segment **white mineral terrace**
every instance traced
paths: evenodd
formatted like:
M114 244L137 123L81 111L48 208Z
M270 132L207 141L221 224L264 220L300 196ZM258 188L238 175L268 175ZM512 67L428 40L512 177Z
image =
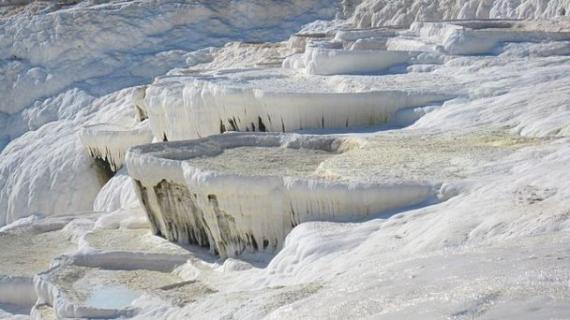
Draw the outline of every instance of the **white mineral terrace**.
M31 312L46 312L50 310L42 310L41 306L49 306L55 318L107 318L128 317L136 311L130 305L134 300L144 294L155 296L162 299L169 299L174 290L168 291L188 284L175 275L171 273L174 268L181 265L193 256L188 251L179 246L148 234L147 229L130 229L126 228L116 229L103 218L96 223L95 228L80 237L80 245L84 249L74 254L60 256L50 268L44 267L45 272L41 272L34 278L32 292L34 292L33 302L38 298L38 302ZM179 292L187 298L198 292Z
M402 28L392 27L377 27L379 28L359 29L342 29L336 32L335 35L334 40L339 41L346 43L354 42L359 40L372 38L377 39L383 39L396 36L399 31L403 30Z
M297 63L294 67L302 67L307 74L318 75L365 74L372 74L387 70L393 67L410 64L420 52L406 51L399 51L373 50L369 49L359 50L347 50L340 48L328 48L317 45L309 45L303 56L303 61L301 64ZM289 66L286 61L284 66Z
M307 44L316 41L331 40L332 36L325 33L298 33L291 36L287 42L287 47L296 53L303 53Z
M91 157L100 159L107 163L112 172L117 172L123 165L124 159L127 149L132 146L148 143L152 142L152 133L148 127L148 123L139 124L136 128L130 129L122 126L109 124L101 124L91 125L83 127L80 133L81 142L88 151Z
M570 313L570 169L570 17L570 0L333 0L220 0L58 1L0 0L0 147L0 319L21 320L88 319L457 319L565 319Z
M118 318L132 315L133 311L130 305L134 300L143 294L145 290L155 289L161 286L179 282L179 278L169 273L147 270L138 270L134 272L126 270L109 270L98 268L92 268L73 265L61 265L39 275L35 280L36 290L39 294L39 299L55 307L58 317L63 318Z
M221 135L195 141L154 144L135 147L130 150L126 160L129 173L137 182L138 193L156 233L174 241L204 245L222 256L235 256L245 250L275 252L281 248L286 235L294 226L307 221L352 221L370 218L382 212L423 202L435 194L433 187L428 183L408 182L389 183L336 179L315 174L318 168L323 162L351 149L359 147L358 141L329 137L280 134L244 134Z
M179 140L203 137L228 131L262 131L283 132L301 129L363 127L387 122L400 109L438 103L453 97L434 88L424 89L379 89L356 92L341 88L324 77L304 76L293 70L275 68L252 70L232 70L199 76L175 76L160 78L147 89L145 101L148 107L148 113L153 133L160 140Z
M534 22L511 20L465 20L463 21L426 22L418 22L413 24L408 31L402 32L402 36L389 39L387 46L389 50L415 50L433 48L454 55L466 55L489 54L500 45L507 42L536 42L570 40L570 30L566 24L561 24L556 21L544 21Z
M154 232L172 241L202 245L224 257L238 255L244 251L265 251L271 253L280 249L286 236L294 226L307 221L355 221L372 218L384 212L420 204L446 200L458 192L447 184L463 179L467 175L476 175L477 171L465 171L466 167L480 165L507 156L515 150L533 143L534 139L525 139L498 132L483 132L434 137L419 135L414 138L393 133L362 139L273 133L238 133L219 135L197 140L150 144L131 148L127 156L128 174L136 180L138 196L145 208Z

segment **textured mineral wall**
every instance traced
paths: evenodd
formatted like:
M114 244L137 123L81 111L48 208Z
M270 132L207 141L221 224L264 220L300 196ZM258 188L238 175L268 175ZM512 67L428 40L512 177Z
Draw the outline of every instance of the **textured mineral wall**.
M354 221L371 218L382 212L420 203L425 201L434 194L433 187L429 184L399 182L391 184L327 179L314 174L320 163L327 160L321 153L330 153L329 157L358 146L358 142L336 138L279 134L228 134L195 141L164 143L134 147L126 158L129 174L136 180L138 194L153 227L153 232L172 241L209 246L211 250L224 257L238 255L244 251L262 251L273 253L281 248L286 235L298 224L308 221ZM267 149L282 150L281 160L275 154L267 159L267 167L262 167L256 172L244 168L244 163L256 153L267 154ZM319 150L318 157L312 156L313 164L295 162L305 156L312 150ZM217 164L205 161L206 157L215 158L226 151L230 152Z
M260 71L252 70L229 71L216 75L206 75L190 77L166 77L158 80L148 88L145 99L153 134L157 139L169 141L198 138L230 131L251 131L288 132L301 129L344 128L352 128L363 127L385 123L400 109L421 106L450 99L456 95L432 90L372 90L360 92L342 92L322 78L318 77L299 78L294 70L269 69Z

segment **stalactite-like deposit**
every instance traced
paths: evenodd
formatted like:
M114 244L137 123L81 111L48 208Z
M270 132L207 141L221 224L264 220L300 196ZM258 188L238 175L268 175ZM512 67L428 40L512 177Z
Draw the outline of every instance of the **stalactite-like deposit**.
M262 251L273 253L282 247L284 239L293 227L305 221L356 221L371 218L382 212L420 203L434 195L432 185L415 182L385 183L347 180L316 175L314 171L327 158L359 146L358 141L351 139L283 134L239 134L235 133L191 141L152 144L132 148L127 157L127 165L130 175L135 179L140 199L149 217L154 232L172 241L209 246L211 251L225 257L238 255L244 251ZM256 152L263 156L256 160Z

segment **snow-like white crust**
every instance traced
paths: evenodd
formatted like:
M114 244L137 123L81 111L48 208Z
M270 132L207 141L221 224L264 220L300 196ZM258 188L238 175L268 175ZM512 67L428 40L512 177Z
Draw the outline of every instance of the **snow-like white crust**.
M334 40L344 42L351 42L356 41L362 39L372 38L377 39L387 38L391 37L396 36L401 29L400 28L380 27L379 28L359 29L342 29L336 32L335 35Z
M349 50L324 48L319 46L314 45L308 46L305 52L304 60L305 72L314 75L335 75L350 74L377 73L399 65L406 65L419 53L415 52L404 51L366 50Z
M367 29L353 29L347 21L318 21L305 27L287 43L259 43L255 40L282 40L307 19L330 17L336 2L320 0L276 1L79 1L63 0L43 12L27 10L49 5L34 1L10 18L0 18L0 143L0 211L0 225L34 214L0 229L0 318L20 319L37 297L41 298L31 310L32 319L132 316L142 319L275 319L430 318L564 319L570 312L568 282L570 271L570 182L570 44L566 18L548 21L480 20L411 23L426 20L499 17L550 17L568 13L570 0L341 0L345 15L362 2L353 21ZM254 114L240 130L265 129L279 111L295 125L307 116L326 136L230 134L189 142L177 142L142 146L133 161L143 205L157 213L153 228L170 240L198 243L235 258L221 259L195 246L185 246L151 235L143 208L132 208L135 193L124 167L99 191L103 182L79 140L79 128L103 122L129 127L135 105L137 123L149 115L147 92L155 91L162 118L154 142L173 136L197 138L233 128L219 119L239 112L244 104ZM361 129L324 119L330 115L339 118L336 106L361 99L398 100L400 96L360 96L370 92L399 92L411 96L444 95L444 101L399 108L388 117L390 126ZM144 294L127 306L98 308L83 299L101 287L117 282ZM307 75L306 45L321 49L337 65L317 64L344 75ZM429 201L367 217L364 206L385 208L420 194L429 187ZM406 66L371 71L389 51L413 52ZM119 88L144 83L176 66L147 90L146 85L103 96ZM273 240L301 221L287 236L274 256ZM369 28L381 24L413 26L410 30ZM185 51L235 40L249 41L190 52ZM260 102L280 106L268 118ZM0 16L15 0L0 0ZM192 109L185 107L200 95L201 107ZM310 100L323 109L324 117L314 114ZM282 61L287 70L272 69ZM207 90L202 82L214 82ZM34 274L37 287L30 286ZM380 59L365 58L373 53Z
M316 176L251 175L240 172L239 158L226 172L215 171L193 165L192 158L216 156L228 148L249 147L308 149L322 150L333 153L344 151L352 142L337 138L280 134L239 134L235 133L192 141L155 144L135 147L130 150L127 157L127 166L130 174L137 182L139 196L146 210L155 233L174 241L204 245L224 257L240 255L244 250L274 252L280 249L286 236L294 226L307 221L356 221L373 217L378 213L420 203L434 195L433 186L416 182L392 183L332 180ZM295 158L290 158L291 166L295 166Z
M96 197L93 204L93 210L97 212L112 212L124 208L135 208L139 206L139 203L134 191L132 179L127 174L126 168L123 167L101 188Z
M427 2L420 0L365 0L360 2L353 15L350 19L353 24L361 28L384 26L408 26L416 21L437 21L453 19L503 19L507 18L516 19L529 19L550 18L567 14L570 10L570 1L566 0L553 1L549 0L467 0L463 1L449 0L439 0Z
M82 80L98 78L97 86L108 86L114 90L141 83L141 79L149 80L184 62L188 52L209 46L221 46L230 39L269 40L284 39L305 23L321 18L333 18L336 8L327 0L290 0L275 2L272 6L256 1L217 1L210 3L192 2L184 3L174 0L163 0L159 2L152 1L91 4L85 2L75 7L44 14L16 15L0 25L0 58L8 63L0 65L0 112L17 113L39 98L57 93L68 87L80 85ZM120 81L107 81L113 77L122 77Z
M35 130L27 133L11 142L2 152L0 159L0 225L4 225L20 218L35 214L48 216L85 213L91 211L95 197L108 178L102 172L86 151L79 138L79 131L83 126L100 123L106 123L127 125L133 122L131 97L133 89L128 88L102 97L84 105L83 91L71 90L61 99L54 99L50 104L67 106L72 104L77 110L64 110L65 117L51 120Z
M85 151L79 140L76 127L72 121L63 121L49 124L36 131L31 132L11 144L3 151L0 160L0 225L4 225L20 218L33 214L56 215L69 214L91 210L92 202L103 183L104 179L99 173L92 161Z
M117 171L122 167L127 149L132 146L149 143L152 141L153 136L147 122L146 122L132 129L117 125L109 124L100 124L85 126L80 132L80 138L82 143L88 151L90 156L105 161L113 172Z
M554 22L541 25L530 22L521 22L504 20L492 21L475 20L471 21L429 22L417 22L412 24L409 31L415 33L419 38L427 44L435 45L439 47L448 54L459 55L474 55L487 53L491 52L501 44L508 42L532 42L555 41L566 40L570 39L570 30L567 24L557 24Z
M147 86L140 86L135 89L132 96L132 101L134 105L135 109L135 119L140 122L144 121L148 118L147 109L144 99L144 98L146 94L146 90Z
M406 90L371 90L360 92L345 92L322 77L300 77L294 70L278 69L262 69L260 70L242 70L222 72L218 74L189 77L166 77L158 80L147 89L146 100L152 131L157 139L171 141L198 138L230 131L257 131L286 132L300 129L341 128L363 127L387 122L398 109L422 106L456 97L456 94L444 93L433 90L410 89Z

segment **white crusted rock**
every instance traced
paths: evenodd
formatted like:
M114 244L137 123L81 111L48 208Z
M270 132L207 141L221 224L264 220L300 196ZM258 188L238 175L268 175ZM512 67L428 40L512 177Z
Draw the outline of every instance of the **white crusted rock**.
M208 246L222 256L235 256L244 251L265 251L271 253L280 249L287 234L294 226L307 221L353 221L371 218L382 212L420 203L427 200L434 192L431 184L412 181L402 181L390 183L359 181L325 178L314 173L323 161L358 145L355 141L337 138L276 134L227 134L193 141L145 145L132 148L127 157L128 172L137 182L139 197L146 210L155 233L174 241Z

